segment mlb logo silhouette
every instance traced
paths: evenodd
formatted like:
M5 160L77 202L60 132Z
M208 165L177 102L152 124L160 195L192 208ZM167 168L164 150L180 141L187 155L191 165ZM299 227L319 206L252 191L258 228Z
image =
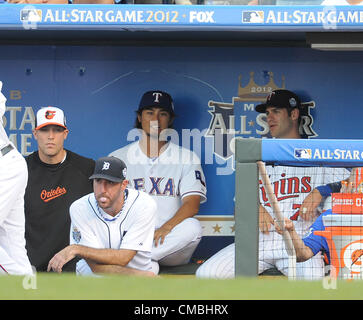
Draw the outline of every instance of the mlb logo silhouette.
M294 157L298 159L311 159L312 157L312 153L311 149L294 149Z
M34 22L40 22L42 18L42 12L41 10L33 9L22 9L20 13L20 19L21 21Z
M242 14L242 22L245 23L263 23L264 21L264 12L262 11L243 11Z

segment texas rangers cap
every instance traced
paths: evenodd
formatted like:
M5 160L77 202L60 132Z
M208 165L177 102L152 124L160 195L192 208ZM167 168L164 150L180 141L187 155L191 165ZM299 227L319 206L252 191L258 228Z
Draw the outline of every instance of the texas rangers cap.
M94 179L98 178L108 180L116 183L121 182L126 179L126 170L127 172L126 164L120 159L111 155L110 157L102 157L96 160L95 167L93 175L88 178L90 179Z
M37 130L46 126L51 125L55 125L60 126L66 129L66 120L64 114L64 112L60 109L56 107L49 106L45 108L41 108L37 113L36 120L36 127L35 129Z
M145 108L151 107L156 107L161 108L167 111L172 114L174 114L174 106L172 98L169 94L163 91L158 90L154 90L152 91L148 91L144 93L140 101L138 111L140 111L144 109Z
M290 108L292 109L297 108L301 109L301 103L300 99L296 94L291 91L283 89L278 89L280 90L275 90L273 91L267 96L266 103L258 105L255 108L256 111L260 113L265 113L267 107L284 108Z

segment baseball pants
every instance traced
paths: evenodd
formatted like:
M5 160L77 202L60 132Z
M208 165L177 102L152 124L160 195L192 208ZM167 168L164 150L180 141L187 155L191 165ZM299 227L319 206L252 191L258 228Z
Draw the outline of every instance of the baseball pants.
M226 279L235 277L235 244L232 243L215 254L201 265L196 272L196 276L200 278L207 278ZM304 262L300 262L296 264L296 274L298 279L313 280L321 279L324 275L324 265L323 260L320 254L319 254ZM260 255L259 264L259 273L269 269L275 267L286 276L288 275L288 260L287 255L284 249L272 252L269 255L265 250L263 258Z
M179 224L166 236L163 244L157 247L153 246L152 251L152 271L157 275L159 271L159 265L168 266L174 266L186 264L190 261L190 259L201 239L202 235L202 229L199 221L194 218L187 218ZM82 260L77 263L77 274L88 275L93 275L92 271L84 260Z
M190 261L190 259L201 239L202 235L202 229L199 221L194 218L189 218L184 220L179 224L173 228L171 232L166 236L163 244L152 248L152 260L157 261L159 265L170 266L174 266L186 264Z
M28 177L27 165L24 158L15 148L3 156L0 156L0 274L12 274L17 275L32 274L32 269L27 254L25 246L25 226L24 203L24 195Z

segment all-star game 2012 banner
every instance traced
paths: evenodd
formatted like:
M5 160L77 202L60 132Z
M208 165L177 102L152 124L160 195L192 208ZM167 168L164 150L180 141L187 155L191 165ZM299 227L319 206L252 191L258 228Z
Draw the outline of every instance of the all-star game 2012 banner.
M335 7L325 6L202 6L185 6L121 5L94 5L90 6L76 5L54 5L50 6L36 5L18 6L2 4L3 8L0 12L0 25L15 26L23 26L30 29L51 26L90 26L94 27L126 26L130 29L158 26L183 29L195 26L200 27L210 27L214 28L223 27L250 29L257 28L261 30L265 28L277 30L282 27L309 29L360 28L363 24L363 10L350 6L339 6Z

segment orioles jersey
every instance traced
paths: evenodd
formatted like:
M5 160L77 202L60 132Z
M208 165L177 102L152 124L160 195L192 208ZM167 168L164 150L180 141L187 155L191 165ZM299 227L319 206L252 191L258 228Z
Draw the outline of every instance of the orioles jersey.
M157 220L156 227L159 227L172 218L181 205L184 197L191 195L199 195L202 203L206 201L206 184L204 174L202 170L199 157L193 152L170 142L166 148L159 157L153 158L148 158L140 148L138 140L111 153L110 156L114 156L119 158L124 161L127 167L127 177L130 187L145 192L154 198L157 204Z
M67 154L66 159L61 164L47 164L41 161L37 151L26 157L26 161L28 166L29 176L28 183L25 194L25 231L26 245L30 262L39 272L46 271L50 259L58 252L69 244L69 235L70 225L69 208L72 202L93 191L92 182L89 178L93 172L95 164L94 160L83 157L71 151L67 150ZM76 260L72 260L63 267L64 271L69 271L74 272Z

